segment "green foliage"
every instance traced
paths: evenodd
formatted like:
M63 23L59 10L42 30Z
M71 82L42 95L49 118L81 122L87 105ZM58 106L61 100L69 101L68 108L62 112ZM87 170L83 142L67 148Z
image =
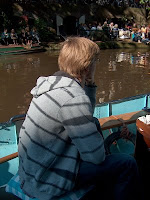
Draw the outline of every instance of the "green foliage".
M143 5L144 8L146 12L146 16L145 16L147 21L147 18L148 20L150 8L150 4L149 0L141 0L138 2L142 5Z
M3 17L3 23L2 24L3 28L6 27L6 28L10 26L11 22L10 21L5 13L5 12L2 11L1 14L2 19Z
M144 5L145 9L150 10L150 7L149 0L141 0L138 2L142 5Z
M55 35L53 31L52 33L50 27L48 29L47 24L47 22L42 19L39 18L39 19L35 21L35 27L36 27L40 37L40 41L42 42L45 41L43 42L48 42L53 40L55 39Z
M140 0L140 4L144 4L149 2L149 0Z

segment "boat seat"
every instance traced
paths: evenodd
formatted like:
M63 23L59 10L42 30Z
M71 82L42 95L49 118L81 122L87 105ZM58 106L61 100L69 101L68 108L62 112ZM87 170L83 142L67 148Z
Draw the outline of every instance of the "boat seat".
M6 187L5 191L14 195L18 197L23 200L39 200L36 198L31 198L26 195L22 190L20 187L19 179L19 175L17 173L16 175L12 177L6 186ZM66 195L61 197L61 198L57 199L60 200L80 200L89 192L93 189L94 189L94 186L89 186L76 190L72 191Z
M18 170L19 160L14 156L13 158L15 159L7 159L7 162L2 162L3 158L8 157L12 154L14 155L14 152L17 152L18 150L16 132L16 127L14 124L10 124L10 125L6 123L2 123L4 124L0 124L0 187L7 184L11 177L16 174Z
M122 126L123 124L123 123L127 125L130 124L135 123L138 117L148 115L146 114L150 114L149 112L142 110L134 112L133 112L117 115L112 115L108 117L100 118L99 119L99 120L101 127L102 130L105 130L113 128Z

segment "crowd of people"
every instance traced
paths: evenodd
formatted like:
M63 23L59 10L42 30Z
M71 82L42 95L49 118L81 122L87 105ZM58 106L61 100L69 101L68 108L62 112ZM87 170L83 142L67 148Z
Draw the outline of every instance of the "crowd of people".
M3 45L7 45L12 44L16 45L20 44L24 45L28 45L32 46L32 44L37 43L38 43L39 45L40 41L39 35L36 28L34 27L30 30L29 26L28 25L25 29L21 29L21 32L19 33L16 32L15 29L11 29L9 33L7 28L4 28L4 30L1 35L1 39L0 43Z
M91 23L87 25L86 23L82 23L79 25L78 32L81 37L86 37L92 39L95 32L99 31L103 31L106 36L111 39L113 38L117 38L119 35L119 31L118 24L114 24L113 22L109 23L106 20L103 24L94 22L94 23L91 24Z
M132 41L141 43L142 42L146 44L150 44L150 24L148 25L138 25L135 23L131 23L129 22L121 27L116 23L112 22L104 21L103 25L99 22L95 22L87 24L85 23L80 23L77 28L77 35L81 37L84 37L89 39L94 40L94 35L98 33L99 32L103 32L103 34L109 39L107 40L121 39L125 39L127 38L132 40ZM29 26L25 27L27 28L21 30L20 33L16 33L15 29L11 29L9 33L6 27L4 30L2 34L1 35L1 39L0 44L3 45L15 44L15 45L19 44L32 46L32 44L36 43L40 44L40 38L36 28L34 27L30 30ZM60 35L65 36L66 36L66 33L60 29Z
M92 24L81 23L79 26L78 31L79 36L84 37L88 37L86 38L92 39L94 34L99 31L102 31L110 40L113 39L119 39L117 38L123 39L127 38L132 40L133 41L141 43L142 42L148 44L150 43L150 25L138 25L135 23L127 23L123 28L119 28L118 24L114 24L113 22L108 23L106 20L103 24L99 23L96 23L96 22Z
M133 41L141 43L142 42L148 44L150 43L150 25L146 25L148 26L144 25L140 26L140 25L133 24L132 31L131 38Z

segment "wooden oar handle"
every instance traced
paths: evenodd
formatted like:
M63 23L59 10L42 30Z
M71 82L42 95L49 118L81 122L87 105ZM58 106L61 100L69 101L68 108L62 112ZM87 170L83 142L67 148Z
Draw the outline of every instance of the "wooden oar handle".
M15 152L15 153L8 155L4 157L0 158L0 164L1 164L15 158L18 157L18 152Z

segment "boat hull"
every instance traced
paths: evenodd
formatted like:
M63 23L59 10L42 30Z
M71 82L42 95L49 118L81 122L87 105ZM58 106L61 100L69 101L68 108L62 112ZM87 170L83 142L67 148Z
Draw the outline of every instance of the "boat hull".
M124 126L135 136L137 132L136 123L137 118L144 115L149 114L150 100L150 94L143 94L145 95L140 95L119 100L106 103L98 104L95 109L94 113L94 117L98 118L101 126L105 141L111 135L116 135L116 139L114 140L120 141L116 144L111 141L112 146L110 148L110 153L119 153L121 152L129 154L134 155L135 147L135 143L130 140L118 137L119 136L115 133L122 130ZM5 186L8 182L17 172L19 163L16 157L17 155L12 153L17 152L17 146L20 128L25 118L25 113L24 115L20 115L12 117L7 123L0 124L0 134L2 137L0 143L0 163L6 161L0 165L1 176L0 183L0 193L2 189L3 190ZM7 194L3 191L5 198L6 200L8 195L9 198L9 194ZM10 155L11 159L9 158L7 161L7 155ZM10 199L16 200L16 197Z
M44 47L43 49L43 47L38 45L30 47L28 46L23 46L20 45L16 46L8 46L2 47L1 45L0 50L0 56L7 55L19 55L26 54L37 53L46 51Z

